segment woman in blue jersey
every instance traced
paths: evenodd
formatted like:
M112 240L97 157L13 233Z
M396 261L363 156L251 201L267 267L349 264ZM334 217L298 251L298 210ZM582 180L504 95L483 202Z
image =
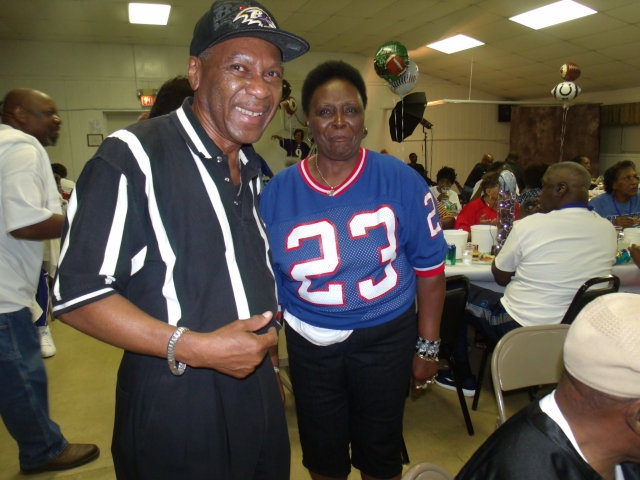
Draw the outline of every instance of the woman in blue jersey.
M401 472L402 417L409 377L413 376L414 388L425 388L437 373L439 326L445 288L443 259L447 250L437 212L437 202L426 183L398 159L362 148L361 142L367 133L365 126L366 88L360 72L342 61L328 61L309 72L302 89L302 106L318 148L318 153L277 174L261 194L261 213L269 234L279 298L286 323L287 346L305 466L314 480L347 478L353 463L364 479L400 479ZM417 323L414 302L417 294L419 311Z
M613 225L626 228L638 225L640 214L640 197L638 197L638 189L639 183L635 165L631 160L625 160L617 163L604 172L604 182L605 193L594 197L589 203L599 215L611 221Z

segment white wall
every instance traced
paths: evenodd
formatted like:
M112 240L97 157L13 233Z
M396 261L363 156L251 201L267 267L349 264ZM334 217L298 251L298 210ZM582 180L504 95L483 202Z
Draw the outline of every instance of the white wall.
M103 134L107 136L106 112L142 112L136 93L138 88L158 88L167 78L186 73L188 51L187 47L12 41L0 41L0 96L17 87L36 88L50 95L57 102L64 124L58 146L47 148L52 161L66 164L71 179L77 178L87 160L96 152L97 148L87 146L86 136L90 131L89 120L99 120ZM459 173L459 181L464 182L469 171L485 152L493 153L496 159L503 159L508 151L509 123L497 123L497 105L444 105L428 108L424 116L435 125L429 136L429 152L433 148L433 175L443 165L453 166ZM369 100L366 124L370 132L364 143L365 147L377 150L385 149L407 162L408 154L415 151L423 161L421 126L403 145L391 142L388 124L391 109L399 99L374 72L371 59L360 55L311 52L286 65L285 78L291 83L294 97L299 100L302 82L310 69L327 59L342 59L356 66L363 74L367 84ZM256 146L275 172L284 167L284 152L270 137L275 134L288 137L289 127L294 128L300 124L283 113L278 114ZM429 101L445 98L468 98L468 88L429 76L422 72L416 91L425 91ZM482 92L472 92L472 99L498 99ZM304 123L304 115L300 108L296 115Z

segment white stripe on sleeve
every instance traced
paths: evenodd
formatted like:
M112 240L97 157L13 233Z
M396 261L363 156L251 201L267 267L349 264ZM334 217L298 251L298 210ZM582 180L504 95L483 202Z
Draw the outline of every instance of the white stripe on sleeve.
M100 275L113 276L115 273L116 267L120 252L128 206L127 183L126 177L122 173L119 183L117 200L113 220L106 247L103 263L99 272Z
M181 317L181 307L178 299L174 281L173 274L176 258L169 242L167 234L160 215L155 195L150 160L136 136L132 133L126 130L120 130L109 136L118 138L128 144L140 168L146 177L145 184L145 189L148 199L148 207L152 225L158 244L162 259L166 266L166 270L164 283L162 291L167 303L168 319L168 324L176 326Z

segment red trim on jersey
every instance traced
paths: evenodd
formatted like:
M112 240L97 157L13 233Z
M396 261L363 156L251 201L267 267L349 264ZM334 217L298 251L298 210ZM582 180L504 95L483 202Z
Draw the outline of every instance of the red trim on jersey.
M414 272L416 276L423 277L431 277L436 276L444 272L445 271L444 262L441 264L430 269L420 270L414 268Z
M337 196L343 193L352 185L356 182L364 170L368 154L368 150L360 147L360 157L356 165L350 174L340 185L336 186L333 192L333 196ZM327 186L316 181L312 175L310 170L309 163L311 157L308 157L300 162L298 167L301 175L306 184L313 190L328 196L331 190Z

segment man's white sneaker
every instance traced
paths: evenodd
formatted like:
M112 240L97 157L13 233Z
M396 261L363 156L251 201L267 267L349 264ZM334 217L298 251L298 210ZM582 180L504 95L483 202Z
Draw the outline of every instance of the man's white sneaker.
M57 351L50 331L50 326L44 326L38 327L39 336L40 336L41 349L42 357L45 358L51 357L55 355Z

